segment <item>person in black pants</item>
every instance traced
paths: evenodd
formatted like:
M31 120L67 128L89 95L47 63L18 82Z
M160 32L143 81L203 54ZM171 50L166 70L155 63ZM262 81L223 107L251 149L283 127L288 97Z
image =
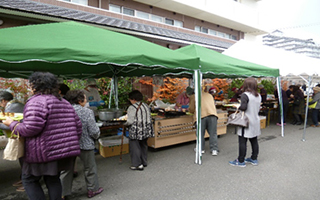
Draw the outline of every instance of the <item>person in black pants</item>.
M239 144L239 154L238 158L233 161L230 161L229 164L233 166L246 167L246 163L250 163L253 165L258 165L258 156L259 152L258 137L261 133L260 124L259 112L260 108L261 98L260 94L257 91L257 83L256 79L252 78L248 78L244 80L243 88L243 92L241 96L241 102L239 110L243 111L248 118L249 119L249 123L247 127L237 127L237 131ZM247 149L247 140L249 140L251 144L252 149L252 153L250 157L245 158Z

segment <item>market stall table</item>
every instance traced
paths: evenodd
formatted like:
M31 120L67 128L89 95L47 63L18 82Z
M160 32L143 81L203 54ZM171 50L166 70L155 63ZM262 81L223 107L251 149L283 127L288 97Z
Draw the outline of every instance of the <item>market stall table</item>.
M156 149L157 148L173 145L196 140L196 131L193 120L193 115L185 115L181 116L174 117L156 116L153 117L154 121L154 126L155 138L148 138L148 146ZM218 114L217 129L217 135L227 134L226 133L227 112L221 110L217 110ZM205 137L207 138L210 136L206 133Z

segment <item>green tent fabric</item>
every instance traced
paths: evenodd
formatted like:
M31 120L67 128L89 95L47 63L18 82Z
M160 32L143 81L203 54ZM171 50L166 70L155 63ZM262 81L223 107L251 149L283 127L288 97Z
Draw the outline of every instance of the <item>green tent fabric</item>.
M26 78L34 71L47 71L66 78L78 78L124 76L139 76L168 75L179 74L180 71L184 71L198 65L198 58L179 53L153 43L131 36L75 22L61 22L59 23L52 23L0 29L0 76L6 78L21 77Z
M224 55L220 53L195 44L193 44L181 48L176 50L177 51L193 57L198 57L200 61L200 66L193 66L192 69L199 68L202 74L203 74L203 78L226 78L249 77L279 77L279 69L275 69L252 63Z

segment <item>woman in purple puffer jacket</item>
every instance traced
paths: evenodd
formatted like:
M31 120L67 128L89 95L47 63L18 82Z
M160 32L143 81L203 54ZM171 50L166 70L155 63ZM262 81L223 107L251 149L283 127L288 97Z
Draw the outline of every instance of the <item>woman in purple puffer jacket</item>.
M15 129L21 136L25 138L25 152L22 173L22 181L29 199L46 199L44 192L39 181L42 177L47 187L50 199L61 199L62 190L59 176L61 170L72 170L74 157L80 154L79 140L82 132L82 125L80 120L71 104L64 99L60 97L58 88L57 79L53 74L46 72L35 72L29 78L29 85L34 94L27 102L25 106L23 115L24 117L23 122L19 123L9 118L2 123L9 125L11 130Z

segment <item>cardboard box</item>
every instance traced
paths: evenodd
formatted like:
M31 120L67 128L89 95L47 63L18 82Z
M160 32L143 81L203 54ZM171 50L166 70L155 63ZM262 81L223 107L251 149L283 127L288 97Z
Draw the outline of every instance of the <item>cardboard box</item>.
M260 129L262 129L266 128L266 116L259 116L260 118Z
M104 147L101 145L99 145L99 149L100 155L106 158L107 157L117 156L120 155L121 145L111 146ZM128 154L129 152L129 144L123 144L123 147L122 154Z
M112 136L110 137L100 138L99 141L99 149L100 155L106 158L107 157L117 156L120 155L121 147L121 136ZM128 154L129 152L129 142L128 138L124 138L123 143L122 155L123 154Z

